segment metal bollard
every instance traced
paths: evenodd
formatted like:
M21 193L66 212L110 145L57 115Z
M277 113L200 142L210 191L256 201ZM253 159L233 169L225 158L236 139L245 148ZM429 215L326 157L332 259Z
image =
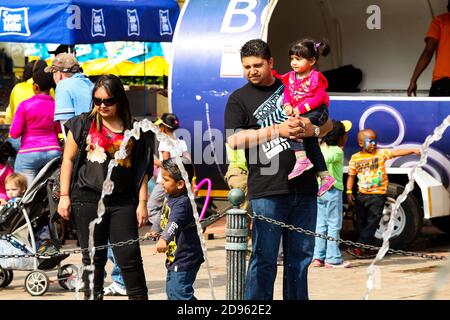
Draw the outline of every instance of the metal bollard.
M246 263L247 243L248 230L247 229L247 215L245 210L240 209L240 206L243 202L245 198L244 193L239 189L232 189L228 195L228 200L232 203L233 208L228 210L227 215L226 242L225 244L227 267L226 300L244 300Z

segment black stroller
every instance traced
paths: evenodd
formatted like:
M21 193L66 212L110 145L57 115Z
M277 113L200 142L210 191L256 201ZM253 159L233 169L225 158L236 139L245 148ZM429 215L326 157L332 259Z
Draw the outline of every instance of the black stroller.
M79 269L76 265L68 264L61 266L61 262L70 255L60 253L60 242L58 236L58 224L59 216L56 212L56 200L53 193L55 181L59 178L59 171L62 159L56 158L49 162L38 174L20 201L13 203L9 203L0 210L0 255L7 255L46 254L46 256L38 257L0 258L0 287L7 287L13 279L13 270L32 271L25 277L25 287L28 293L33 296L39 296L46 293L50 284L57 281L65 290L75 289L78 282ZM51 281L45 271L53 270L57 267L57 279Z

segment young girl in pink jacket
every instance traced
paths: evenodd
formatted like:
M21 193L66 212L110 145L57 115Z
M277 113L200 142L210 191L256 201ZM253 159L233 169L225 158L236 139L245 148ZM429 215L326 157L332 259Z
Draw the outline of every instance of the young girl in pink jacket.
M292 44L289 50L290 63L293 70L282 76L281 78L285 87L284 89L283 108L288 116L299 116L309 118L313 124L319 127L328 120L328 113L329 97L326 91L328 83L323 74L316 69L320 55L327 55L330 50L329 45L324 41L317 43L309 39L303 39ZM322 153L321 153L317 138L309 138L306 140L290 141L291 147L295 154L297 160L295 165L287 179L292 179L300 175L305 171L310 169L314 166L321 180L321 185L317 196L321 196L333 186L335 180L328 172Z

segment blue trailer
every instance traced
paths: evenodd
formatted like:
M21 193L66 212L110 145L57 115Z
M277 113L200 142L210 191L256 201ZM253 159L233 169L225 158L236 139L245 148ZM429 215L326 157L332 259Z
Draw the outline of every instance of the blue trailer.
M320 69L324 71L350 65L362 70L363 78L358 90L351 93L331 92L330 114L336 120L352 120L353 126L345 152L346 162L358 149L356 138L358 129L371 128L377 131L381 147L394 148L419 147L450 112L450 98L427 98L431 80L431 65L418 81L418 97L407 97L406 92L413 69L424 46L424 37L433 16L446 12L447 0L422 1L416 0L310 0L294 1L246 0L187 0L182 10L173 39L173 59L169 87L169 108L180 117L184 131L179 131L187 142L201 173L199 178L212 177L216 196L225 196L227 188L222 176L226 171L223 118L225 106L230 93L245 83L238 50L249 39L262 38L270 44L277 71L283 73L289 71L288 46L292 41L306 36L318 39L327 38L331 45L331 55L320 59ZM450 133L446 132L442 140L432 146L427 164L417 176L415 190L402 205L391 242L392 247L403 248L411 244L419 232L424 219L429 219L444 231L450 232ZM401 194L411 168L419 161L415 155L389 161L387 169L390 181L385 220L397 195ZM376 237L381 236L381 226Z

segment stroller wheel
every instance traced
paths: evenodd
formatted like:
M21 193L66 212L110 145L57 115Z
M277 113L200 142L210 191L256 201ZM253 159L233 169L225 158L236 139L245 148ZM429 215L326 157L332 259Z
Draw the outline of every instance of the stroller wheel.
M8 275L8 281L6 282L5 287L9 285L13 280L14 276L14 274L12 270L6 270Z
M40 296L44 294L45 294L49 287L49 279L47 275L43 272L38 270L39 271L33 271L28 274L25 279L25 287L28 293L33 296Z
M5 287L6 287L12 282L13 278L13 273L11 270L7 270L0 267L0 288Z
M62 288L63 288L67 290L71 290L76 289L77 284L79 280L79 267L73 264L67 264L62 266L59 273L58 274L58 281Z

